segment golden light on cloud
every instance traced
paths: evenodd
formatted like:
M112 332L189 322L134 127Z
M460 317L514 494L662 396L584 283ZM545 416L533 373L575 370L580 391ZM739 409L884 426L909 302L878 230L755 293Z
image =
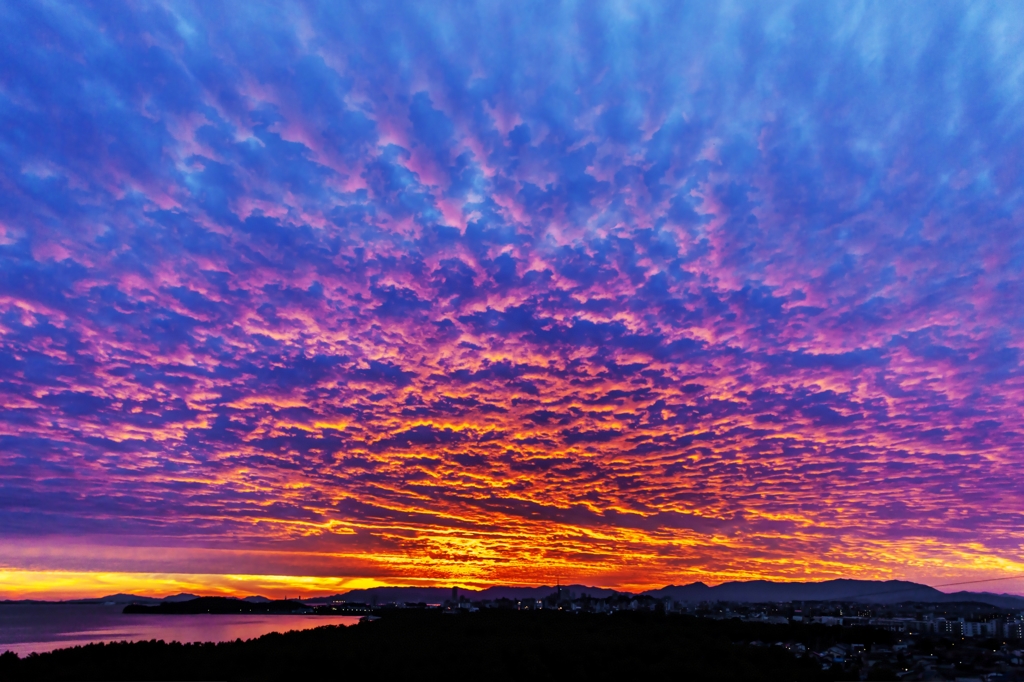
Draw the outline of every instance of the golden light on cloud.
M381 582L371 578L356 578L352 579L305 576L184 574L59 571L28 571L0 569L0 593L9 599L42 599L59 600L90 599L119 593L161 597L182 593L239 597L258 595L274 598L335 594L350 590L381 586Z
M0 567L0 596L95 594L103 591L334 592L352 584L549 583L557 579L632 588L735 579L911 578L937 583L1016 570L1024 553L1024 276L1024 201L1019 144L1021 50L1006 50L984 9L970 31L927 30L887 45L821 37L852 34L843 11L812 13L821 29L764 33L788 47L753 51L707 38L724 19L713 3L613 3L585 14L629 41L595 44L560 5L528 31L486 32L509 24L491 2L470 13L446 9L404 24L401 12L361 15L365 32L320 16L317 3L273 10L312 14L296 22L253 9L235 34L202 3L187 6L195 40L183 42L161 10L122 9L136 30L114 30L102 3L74 12L75 30L38 39L36 29L5 31L30 43L8 49L0 98L5 135L0 143ZM842 76L809 83L806 64L843 65ZM956 55L979 54L922 69L919 54ZM882 74L912 80L880 91Z

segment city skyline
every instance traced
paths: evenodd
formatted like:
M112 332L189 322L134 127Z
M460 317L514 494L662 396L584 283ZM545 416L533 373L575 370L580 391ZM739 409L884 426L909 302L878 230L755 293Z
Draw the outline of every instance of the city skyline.
M633 591L696 581L890 579L940 584L1024 575L1024 375L1023 12L1013 5L841 3L480 3L25 4L0 11L6 41L0 74L0 597L92 596L106 592L314 594L385 585L589 584ZM1000 591L1024 594L1021 578L997 583Z

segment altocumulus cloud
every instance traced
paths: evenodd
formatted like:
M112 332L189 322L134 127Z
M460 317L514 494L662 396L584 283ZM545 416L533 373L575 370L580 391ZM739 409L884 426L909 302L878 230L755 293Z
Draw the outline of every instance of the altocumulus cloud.
M884 576L972 575L1020 565L1024 536L1022 512L1024 232L1022 228L1024 17L1013 4L772 3L39 3L0 9L0 464L0 538L46 544L72 536L97 549L92 569L158 570L142 553L111 558L109 543L189 548L195 572L346 572L393 580L538 581L559 575L616 585L653 584L686 578ZM232 564L218 548L247 548Z

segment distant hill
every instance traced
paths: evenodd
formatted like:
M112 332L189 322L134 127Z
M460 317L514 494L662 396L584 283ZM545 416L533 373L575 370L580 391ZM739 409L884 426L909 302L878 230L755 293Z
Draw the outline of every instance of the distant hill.
M166 602L173 603L186 602L199 598L199 595L188 593L181 593L164 597L154 597L122 593L118 593L97 598L71 600L65 603L90 604L133 604L154 605ZM272 600L262 596L248 596L242 600L252 603L264 603Z
M987 604L1006 609L1024 609L1024 597L1016 595L1004 594L999 594L987 592L973 592L962 591L958 592L945 594L944 602L977 602Z
M163 600L156 598L129 594L119 593L118 594L108 595L95 600L81 600L84 601L121 604L140 603L153 604L158 603Z
M129 604L122 611L127 614L207 614L272 613L292 613L306 609L305 605L299 602L290 600L269 601L256 603L237 599L222 597L201 597L185 601L165 601L155 605L135 604Z
M166 602L181 602L190 601L199 598L199 596L194 594L188 593L179 593L179 594L168 596L162 599L161 601Z
M142 604L158 604L162 602L181 602L196 599L198 595L183 593L160 598L121 593L109 595L97 599L81 600L75 601L89 603L98 603L131 604L131 603Z
M345 593L305 600L308 603L324 603L332 600L372 604L403 603L442 603L452 598L452 588L400 587L377 587L350 591ZM458 595L474 601L482 600L513 599L538 599L547 597L556 591L557 586L523 587L509 586L493 586L483 590L459 589ZM563 593L579 596L586 594L596 598L602 598L618 593L614 590L580 585L562 586Z
M643 593L658 598L663 598L667 597L680 602L690 602L711 601L719 598L712 595L712 588L701 581L689 584L683 585L671 585L655 590L650 590Z
M858 601L874 603L918 602L927 603L975 602L1010 610L1024 610L1024 596L964 591L945 593L929 586L907 581L881 581L838 579L821 582L776 582L760 580L728 582L713 587L700 582L683 585L671 585L642 593L658 598L668 597L681 602L721 601L742 602L838 601ZM366 604L411 603L439 604L451 599L451 587L377 587L303 600L306 604L319 604L335 601L357 602ZM555 592L558 587L547 585L538 587L520 586L493 586L483 590L459 589L458 594L472 601L507 599L542 599ZM158 598L121 593L90 600L77 600L73 603L104 603L152 605L187 602L198 598L195 594L181 594ZM604 598L621 592L610 589L575 584L562 586L563 594L578 597L586 595L596 598ZM249 596L237 601L250 604L265 604L273 601L263 596Z
M532 599L544 598L552 594L557 590L557 586L543 586L534 588L524 587L508 587L496 586L485 589L479 593L481 599L499 599L503 598L514 599ZM575 584L561 586L563 594L578 597L585 595L595 598L605 598L621 592L615 590Z
M1024 597L978 592L968 592L944 593L932 587L907 581L879 581L839 579L821 582L801 582L783 583L760 580L756 581L730 582L711 587L701 583L678 586L670 586L644 593L660 598L667 597L684 602L715 601L754 602L826 601L859 601L875 603L918 602L934 603L971 602L983 603L1003 608L1024 608Z
M743 602L837 601L859 601L875 603L918 602L932 603L976 602L1008 609L1024 609L1024 597L978 592L944 593L932 587L908 581L881 581L839 579L821 582L775 582L762 580L729 582L712 587L700 582L684 585L672 585L642 593L658 598L668 597L681 602L720 601ZM351 591L326 597L304 600L308 603L323 603L332 600L373 604L402 603L442 603L451 598L451 588L399 587L379 587ZM458 594L473 601L502 599L531 599L544 598L555 592L556 586L524 587L495 586L482 590L459 589ZM603 598L618 593L614 590L578 585L562 586L563 593L579 596L586 594L596 598Z
M902 601L940 601L945 595L934 588L905 581L867 581L840 579L821 582L791 582L783 583L760 580L724 583L713 587L701 583L679 586L671 586L645 593L657 597L670 597L679 601L703 601L708 600L746 602L831 601L868 601L880 603Z
M380 604L393 603L441 603L451 598L451 588L405 587L380 587L374 588L352 590L348 592L304 600L304 602L312 604L339 601L356 602L370 604L376 603ZM471 599L478 599L477 592L469 590L460 590L460 594L466 594Z

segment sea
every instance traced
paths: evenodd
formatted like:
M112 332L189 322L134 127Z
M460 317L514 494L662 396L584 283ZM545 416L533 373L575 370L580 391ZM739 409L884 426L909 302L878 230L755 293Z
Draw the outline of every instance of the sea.
M326 625L350 625L359 622L359 616L338 616L243 614L221 615L217 614L181 615L122 614L123 604L17 603L0 603L0 652L12 651L20 656L98 642L163 640L167 642L219 642L250 639L270 633L309 629Z

